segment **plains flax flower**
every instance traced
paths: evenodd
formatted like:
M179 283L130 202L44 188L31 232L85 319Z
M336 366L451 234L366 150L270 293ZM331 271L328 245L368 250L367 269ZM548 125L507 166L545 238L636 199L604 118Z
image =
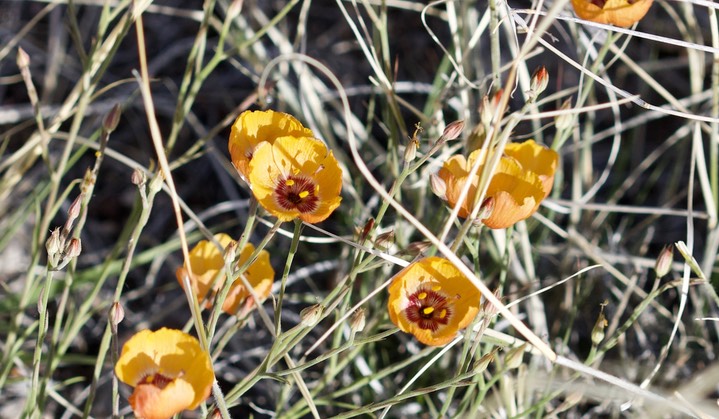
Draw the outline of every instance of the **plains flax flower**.
M254 261L242 274L253 289L255 295L260 301L256 302L254 298L241 279L239 278L235 280L223 304L222 309L225 313L232 314L236 313L242 303L246 311L255 307L256 303L262 303L269 296L271 292L275 274L274 270L271 265L268 251L262 250ZM243 248L240 254L238 265L243 265L251 256L255 249L254 245L247 243Z
M610 24L622 27L628 27L639 21L645 16L652 4L654 0L571 0L575 12L580 18L594 22L604 24Z
M550 194L553 185L554 177L558 163L558 154L553 150L545 146L538 144L533 140L529 140L521 143L511 143L507 144L504 150L504 154L517 160L524 170L528 170L537 174L542 182L545 198Z
M414 262L397 274L389 286L388 310L391 321L403 331L412 334L422 343L432 346L439 346L447 344L455 337L457 332L467 327L478 313L481 293L449 260L438 257L429 257Z
M271 110L265 111L246 111L240 114L232 126L228 146L233 165L245 180L249 180L249 164L253 157L256 147L263 142L273 143L277 138L285 136L314 136L311 130L305 127L295 118L288 114Z
M184 410L194 410L210 395L212 384L215 378L209 354L201 348L197 339L179 330L163 328L155 332L146 329L137 333L124 344L121 355L115 366L115 373L119 380L135 388L128 400L136 416L145 419L158 419L169 418Z
M531 216L538 208L540 203L550 192L556 166L556 152L538 145L532 141L529 145L521 145L516 150L513 145L508 152L517 156L506 155L502 156L488 186L484 201L478 204L491 210L481 210L482 217L479 221L488 227L493 229L506 228ZM481 150L476 150L468 158L458 155L451 157L437 173L445 185L445 193L443 198L452 209L457 205L466 182L470 182L468 194L458 212L458 217L467 218L473 211L481 173L493 152L485 153ZM471 168L480 159L479 171L474 176L470 176Z
M212 241L202 240L189 252L191 272L185 266L178 268L176 275L179 282L183 284L183 276L188 275L194 293L200 301L205 299L205 307L210 309L217 294L225 284L226 277L223 271L225 263L224 254ZM255 261L247 268L243 274L262 303L270 294L274 277L274 271L270 263L269 253L263 250L258 255ZM226 313L231 315L235 314L242 303L246 303L247 309L253 308L255 302L251 294L239 277L234 281L227 297L223 303L222 310ZM253 244L247 243L241 251L238 265L243 265L250 257L255 250ZM229 235L221 233L214 236L215 240L226 250L233 242Z
M342 172L336 159L321 141L310 137L301 137L287 136L278 138L272 143L262 143L257 147L249 168L249 178L253 194L263 208L282 221L289 221L298 218L307 223L316 223L325 220L341 203Z

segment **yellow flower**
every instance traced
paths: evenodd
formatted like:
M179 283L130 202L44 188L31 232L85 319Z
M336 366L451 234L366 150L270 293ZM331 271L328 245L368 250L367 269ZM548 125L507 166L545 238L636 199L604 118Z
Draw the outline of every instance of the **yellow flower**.
M195 410L209 395L215 378L209 354L202 350L197 339L179 330L163 328L155 332L144 330L136 334L126 342L115 367L115 373L120 381L134 387L134 391L128 399L136 416L145 419L158 419L169 418L184 410Z
M189 255L192 272L188 272L185 265L176 271L177 278L181 285L183 284L182 278L188 273L193 291L200 301L207 297L205 307L210 309L217 294L224 285L226 278L222 272L224 268L224 261L223 254L211 241L202 240L191 250ZM270 263L268 251L262 250L255 261L244 271L244 276L253 288L261 303L269 296L274 279L274 271ZM223 312L231 315L236 313L241 303L246 303L246 310L254 308L254 301L239 277L234 282L222 307ZM248 242L241 251L238 266L243 264L248 260L256 248ZM227 234L222 233L213 236L225 249L234 241ZM218 280L213 284L213 281L217 276ZM211 295L207 295L211 290Z
M557 153L530 140L524 143L507 145L508 153L502 156L495 172L490 181L483 205L491 210L486 218L481 219L482 223L493 229L506 228L531 216L538 209L540 202L550 193L558 159ZM471 178L471 184L468 195L458 213L460 217L466 218L471 214L477 192L479 177L487 160L485 153L478 149L466 159L460 155L453 156L446 162L437 174L444 188L444 199L453 209L458 201L465 183L469 180L470 169L479 158L482 162L476 175Z
M249 163L253 157L256 147L263 142L273 143L278 138L284 136L314 136L311 130L303 126L299 121L289 114L269 110L265 111L246 111L240 114L232 126L228 146L233 164L245 180L249 179Z
M308 223L316 223L325 220L339 205L341 200L342 172L336 159L321 141L310 137L285 136L278 138L272 143L265 142L257 146L249 168L249 179L254 196L265 209L282 221L288 221L298 218Z
M553 184L554 176L558 163L558 154L553 150L538 144L533 140L529 140L522 143L511 143L507 144L504 150L504 154L517 160L521 165L523 169L536 173L542 182L545 198L550 194Z
M449 260L438 257L429 257L415 262L404 269L394 277L389 287L388 311L391 321L403 331L413 334L419 341L427 345L440 346L449 343L455 336L458 330L466 328L478 313L481 293Z
M622 27L628 27L639 21L645 16L652 4L654 0L572 0L572 4L575 12L580 18L598 23L607 24L611 24Z

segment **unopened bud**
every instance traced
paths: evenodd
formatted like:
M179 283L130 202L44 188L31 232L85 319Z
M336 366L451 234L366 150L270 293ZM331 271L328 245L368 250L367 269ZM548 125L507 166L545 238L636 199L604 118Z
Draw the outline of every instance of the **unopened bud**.
M604 308L604 305L602 305L599 315L592 330L591 335L591 339L594 346L598 346L601 343L605 336L604 330L607 326L608 322L603 312Z
M112 108L105 116L103 120L102 127L105 132L110 133L114 131L117 127L119 123L121 114L121 108L119 104L115 104Z
M131 178L131 182L136 185L139 186L145 183L146 181L146 177L145 172L138 168L136 168L132 173Z
M487 126L491 125L493 119L495 114L498 110L500 101L502 97L503 93L503 89L499 89L491 98L488 96L484 96L482 100L482 104L480 108L480 119L483 125Z
M228 265L232 263L235 259L237 254L238 246L238 242L233 240L228 243L228 244L225 248L223 257L226 265Z
M385 250L389 249L394 243L395 239L395 233L393 229L389 231L378 235L374 242L375 246L380 249Z
M492 303L488 300L486 298L482 305L481 309L481 313L483 313L484 317L490 319L496 315L499 309ZM494 297L499 301L501 297L501 293L500 289L496 289L493 293Z
M408 245L405 251L408 254L414 256L424 252L426 250L432 245L430 241L416 241L418 242L413 242Z
M548 84L549 80L549 76L548 72L543 65L536 70L532 76L530 84L530 88L534 95L537 96L545 90Z
M78 218L82 205L82 201L83 195L81 194L82 195L78 195L70 206L68 210L68 223L70 223L72 219L73 221Z
M497 351L497 347L490 352L484 355L478 360L474 363L472 369L475 374L480 374L486 370L488 366L495 358L496 353Z
M405 149L404 156L404 163L410 163L416 159L417 149L419 145L419 141L415 138L410 140Z
M23 48L18 48L17 56L16 61L18 67L22 70L22 69L26 69L30 64L30 60L29 55L25 52Z
M488 126L490 125L493 117L493 110L490 104L489 97L485 95L482 99L482 103L480 109L480 120L483 125Z
M56 229L52 231L50 237L46 241L46 249L50 257L57 255L61 251L63 243L60 232L60 228L56 228Z
M109 319L113 334L117 334L117 326L123 321L125 314L123 306L117 301L112 304L108 314Z
M306 327L312 327L316 325L320 320L322 316L324 308L320 304L316 304L302 309L300 313L301 324Z
M557 130L564 130L570 127L574 119L574 115L568 112L566 112L557 116L555 120L555 125ZM572 106L572 100L573 99L569 98L564 101L560 107L560 111L569 111Z
M525 347L527 346L527 342L521 345L521 346L513 348L507 352L504 358L504 362L507 369L513 369L517 368L522 364Z
M240 13L241 12L244 1L242 0L234 0L231 4L227 11L227 18L232 19L236 18Z
M362 308L358 308L352 316L350 322L350 328L353 333L358 333L363 331L365 327L366 323L365 314L365 310Z
M66 258L71 259L78 257L81 253L82 250L81 241L79 238L72 238L65 249L64 254Z
M374 226L374 218L370 217L365 224L362 229L358 232L359 238L359 243L364 243L364 242L367 238L372 230Z
M458 120L450 123L444 130L442 136L446 141L450 141L458 138L461 134L464 128L465 124L463 120Z
M670 272L672 266L673 260L673 246L669 245L663 248L658 257L655 263L655 267L654 267L656 275L660 278L666 275Z
M435 173L430 176L430 185L433 193L441 199L446 201L446 193L447 189L446 182L440 177L438 173Z

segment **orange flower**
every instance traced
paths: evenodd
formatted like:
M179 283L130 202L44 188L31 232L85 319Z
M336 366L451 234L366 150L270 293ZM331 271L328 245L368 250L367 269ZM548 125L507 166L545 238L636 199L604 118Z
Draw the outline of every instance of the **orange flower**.
M268 110L266 111L246 111L240 114L232 126L228 146L233 164L244 179L249 180L249 163L253 157L256 147L263 142L273 143L278 138L284 136L308 136L313 137L312 131L302 125L299 121L289 114Z
M531 216L538 209L540 202L550 193L558 159L557 153L530 140L521 144L511 144L507 146L508 152L501 158L497 168L489 184L485 199L482 205L486 207L490 213L480 221L492 229L506 228ZM479 182L479 176L487 159L481 150L477 150L466 159L460 155L452 156L436 174L440 181L434 181L443 187L444 194L439 194L453 209L458 201L462 190L469 177L471 169L477 159L483 160L476 175L471 178L471 184L468 195L458 213L460 217L467 218L472 212Z
M572 4L575 12L580 18L598 23L607 24L611 24L622 27L628 27L639 21L645 16L652 4L654 0L572 0Z
M215 378L209 354L201 348L197 339L179 330L163 328L155 332L144 330L136 334L126 342L115 367L115 373L120 381L134 387L134 391L128 399L136 416L145 419L158 419L169 418L184 410L194 410L210 395L212 384Z
M315 223L325 220L341 203L342 172L336 159L321 141L310 137L285 136L278 138L272 143L265 142L257 146L249 168L249 179L254 196L265 209L282 221L288 221L298 218L308 223Z
M388 310L391 321L403 331L413 334L420 342L432 346L440 346L449 343L455 336L458 331L467 327L478 313L481 293L449 260L438 257L429 257L415 262L404 269L394 277L388 289L389 293Z
M207 297L205 307L210 309L217 294L222 288L225 282L223 253L210 241L202 240L191 250L189 255L192 272L188 272L186 266L177 269L176 274L178 281L183 284L182 278L188 273L193 291L200 301ZM270 263L269 253L264 250L259 253L257 258L246 270L243 274L253 288L256 295L261 299L260 304L269 296L274 279L274 271ZM234 282L222 307L223 312L231 315L235 314L242 303L246 303L247 310L254 307L254 301L239 277ZM248 260L255 249L253 245L249 243L242 248L238 265L242 265ZM213 236L225 249L234 241L227 234L222 233ZM207 295L211 290L211 295ZM216 277L217 281L213 284Z

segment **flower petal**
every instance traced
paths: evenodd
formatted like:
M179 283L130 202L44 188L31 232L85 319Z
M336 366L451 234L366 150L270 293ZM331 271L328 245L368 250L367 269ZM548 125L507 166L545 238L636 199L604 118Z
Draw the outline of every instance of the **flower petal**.
M246 111L239 115L232 127L228 145L233 164L244 179L248 179L249 165L256 147L263 142L273 143L278 138L284 136L313 136L312 130L304 127L296 118L288 114L271 110L265 111Z
M622 27L629 27L643 18L646 14L653 3L653 0L637 0L633 1L623 0L572 0L572 5L577 16L583 19L598 23L607 24L611 24Z
M186 265L180 268L176 272L176 276L181 286L184 286L183 279L184 275L188 275L194 292L200 302L207 297L211 288L217 289L221 287L225 281L225 277L222 273L224 266L224 257L223 252L212 241L206 240L201 240L193 248L189 254L192 272L189 272ZM229 235L222 233L214 235L214 239L218 241L224 250L233 240ZM205 307L210 307L212 303L208 300ZM215 281L219 274L219 278Z
M262 303L270 294L274 280L275 272L271 265L268 251L262 250L258 255L256 259L247 269L243 274L253 289L255 293L260 299L259 303ZM227 297L223 305L222 310L229 314L235 314L241 304L247 300L252 298L252 294L246 288L239 277L233 284ZM244 246L241 252L238 265L243 265L250 257L255 250L255 247L249 243ZM254 300L251 307L250 308L254 307Z
M542 181L545 199L549 194L553 186L554 176L558 163L558 156L557 152L544 146L538 144L533 140L529 140L522 143L511 143L507 144L504 150L505 154L517 160L523 169L536 173Z

